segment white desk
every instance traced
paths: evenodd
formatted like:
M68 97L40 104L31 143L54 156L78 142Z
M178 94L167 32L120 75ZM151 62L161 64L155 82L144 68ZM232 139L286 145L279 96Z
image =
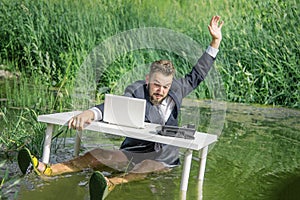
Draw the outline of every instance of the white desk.
M204 175L206 163L206 159L209 145L217 141L217 136L205 133L197 132L195 134L195 139L191 140L187 139L170 137L158 135L156 133L156 129L161 125L146 123L145 129L139 129L121 126L114 125L101 122L93 122L86 126L85 130L111 134L115 135L128 137L167 144L187 149L184 160L180 190L182 195L182 199L186 199L186 194L188 186L188 182L190 171L192 159L192 151L195 150L199 151L202 150L198 176L199 190L199 199L202 199L202 188L204 179ZM41 122L47 123L47 127L45 135L44 147L43 152L42 162L49 163L52 134L54 125L67 125L67 122L74 116L80 113L82 111L75 111L73 112L68 112L51 114L43 115L38 116L38 121ZM78 156L80 147L81 137L82 131L77 131L76 138L74 148L74 156Z

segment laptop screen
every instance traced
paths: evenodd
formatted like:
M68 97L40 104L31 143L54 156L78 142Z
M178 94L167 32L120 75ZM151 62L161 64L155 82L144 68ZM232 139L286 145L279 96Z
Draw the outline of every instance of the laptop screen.
M108 123L124 126L127 126L137 128L144 128L145 124L144 121L145 117L146 101L145 99L139 99L130 97L114 95L112 94L106 94L105 97L104 107L103 120L104 121Z

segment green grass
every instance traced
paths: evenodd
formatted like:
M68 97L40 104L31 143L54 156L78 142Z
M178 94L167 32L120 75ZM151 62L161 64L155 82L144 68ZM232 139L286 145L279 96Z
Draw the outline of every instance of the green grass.
M41 152L42 143L43 139L43 135L41 134L44 129L44 125L37 123L36 124L37 114L34 110L27 109L17 110L9 109L8 111L5 107L4 109L0 109L1 125L0 145L1 151L0 157L8 157L10 153L11 153L17 149L27 146L36 152Z
M254 103L280 105L299 108L299 52L299 5L294 1L279 1L275 0L263 1L236 1L232 0L220 1L130 1L75 1L11 1L5 0L1 3L0 18L3 23L0 33L1 61L2 66L10 66L11 71L23 71L30 77L35 76L41 77L41 84L48 86L63 87L67 85L73 86L78 70L89 52L107 38L123 31L141 27L163 27L186 34L201 44L205 48L209 43L210 37L207 30L207 25L212 15L217 14L221 15L225 21L223 32L224 37L216 66L221 74L225 85L227 100L237 102ZM130 53L113 63L115 69L108 71L101 83L111 88L121 76L132 68L134 62ZM163 57L165 53L154 52L154 56L146 56L142 58L150 62L155 58ZM187 71L193 63L189 63L182 68ZM176 63L177 57L172 55L171 59Z
M221 55L227 67L221 67L221 70L225 77L227 93L230 100L240 102L281 105L299 108L299 82L295 80L299 79L299 47L299 26L296 22L299 18L299 4L297 5L295 1L270 1L264 2L258 1L251 4L244 4L244 12L241 12L241 23L235 23L240 30L234 30L232 26L229 33L225 33L225 37L223 41L223 46L231 49Z

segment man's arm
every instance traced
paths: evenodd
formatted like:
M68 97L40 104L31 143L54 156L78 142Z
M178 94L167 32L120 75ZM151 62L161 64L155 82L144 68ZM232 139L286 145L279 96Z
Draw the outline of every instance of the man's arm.
M175 79L173 82L173 89L178 92L179 87L181 91L182 98L186 96L187 95L199 85L204 79L208 73L213 64L215 58L219 50L218 49L220 45L222 38L221 28L222 28L224 21L220 22L220 17L218 16L213 16L208 27L210 34L212 38L210 45L205 52L200 58L196 64L192 69L190 73L186 74L184 78L179 79Z

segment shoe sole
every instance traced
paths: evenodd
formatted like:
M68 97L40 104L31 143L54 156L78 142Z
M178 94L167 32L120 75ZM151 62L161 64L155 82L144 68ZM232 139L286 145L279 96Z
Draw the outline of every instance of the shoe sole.
M18 164L20 169L24 175L27 173L28 168L30 165L31 164L34 171L37 175L41 175L41 174L37 168L38 167L33 165L38 164L38 159L31 155L30 150L26 148L22 149L21 149L18 154ZM36 159L37 161L37 163L34 163L33 159Z
M104 176L101 172L97 171L95 171L92 175L90 179L89 184L90 200L101 200L105 199L105 198L108 194L108 189L107 182Z
M18 154L18 165L20 169L23 174L26 174L27 170L30 165L31 161L31 155L29 150L27 149L21 149Z

